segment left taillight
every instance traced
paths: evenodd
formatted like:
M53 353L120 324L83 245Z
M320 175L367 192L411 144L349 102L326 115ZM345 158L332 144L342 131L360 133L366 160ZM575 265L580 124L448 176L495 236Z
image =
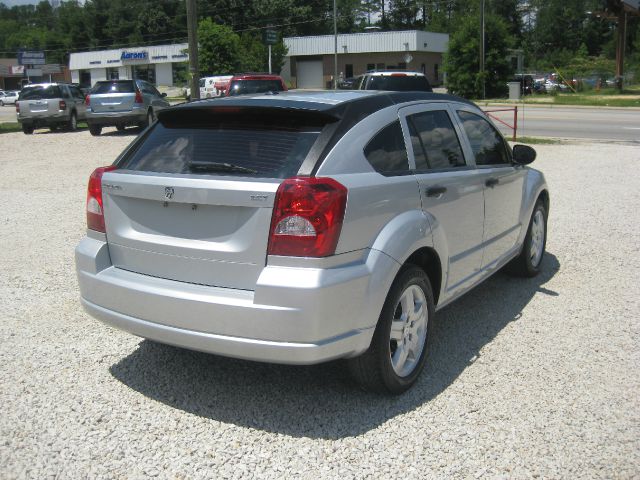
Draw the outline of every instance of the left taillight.
M275 255L317 257L326 257L334 254L339 238L344 217L347 199L347 188L331 178L295 177L284 180L277 190L272 217L268 249L268 254Z
M20 113L20 105L18 101L16 101L15 105L16 113Z
M116 169L117 167L113 165L110 166L100 167L94 170L90 177L88 185L86 208L87 218L87 228L93 230L104 233L106 232L104 217L102 191L102 177L105 172L108 172Z
M66 110L67 106L66 102L64 100L60 100L59 103L59 110Z

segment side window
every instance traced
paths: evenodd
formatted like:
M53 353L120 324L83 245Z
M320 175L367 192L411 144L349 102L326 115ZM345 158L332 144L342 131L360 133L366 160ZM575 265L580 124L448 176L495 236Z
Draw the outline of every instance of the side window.
M407 120L409 125L411 138L414 151L417 170L444 169L466 166L460 143L452 123L447 112L443 110L425 112L409 116Z
M69 87L64 85L61 86L62 96L64 98L68 98L68 99L72 97L69 91Z
M84 100L84 96L79 88L74 86L75 87L70 87L71 91L73 97L79 100Z
M409 172L408 158L401 127L398 119L378 132L369 142L364 149L364 153L368 161L376 171L385 175L397 175Z
M477 165L492 165L509 164L510 160L502 137L492 125L486 120L478 115L464 111L457 111L458 115L462 121L463 127L466 134L469 139L475 159Z

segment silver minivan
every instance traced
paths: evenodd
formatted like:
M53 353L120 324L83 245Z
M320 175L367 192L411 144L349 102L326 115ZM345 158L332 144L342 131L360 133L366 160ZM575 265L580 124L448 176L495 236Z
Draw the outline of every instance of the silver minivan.
M309 364L344 358L358 381L368 389L400 393L412 385L424 367L429 351L435 313L505 266L517 275L532 276L540 272L545 248L549 194L543 174L526 166L535 159L535 151L524 144L511 148L485 114L472 103L454 96L413 92L339 91L335 92L286 92L200 101L164 110L154 125L129 146L112 165L97 169L90 177L87 200L87 235L76 248L76 262L82 303L88 312L105 323L151 340L216 354L266 362Z
M97 82L86 97L85 101L87 108L87 121L91 135L99 136L104 126L115 126L119 130L123 130L128 126L145 127L154 122L158 112L170 105L165 99L166 94L160 92L151 84L142 80L108 80Z
M22 129L25 134L32 134L35 128L47 127L54 131L62 127L74 132L77 128L78 121L83 121L86 116L86 108L84 104L84 96L80 88L75 85L60 83L44 83L42 84L32 84L24 87L20 93L16 105L16 111L17 121L22 125Z

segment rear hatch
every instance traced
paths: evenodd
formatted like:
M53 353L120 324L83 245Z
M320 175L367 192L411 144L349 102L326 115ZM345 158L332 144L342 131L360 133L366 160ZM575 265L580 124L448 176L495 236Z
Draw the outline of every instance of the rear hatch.
M100 81L93 87L89 94L89 105L92 111L98 113L131 111L135 103L136 91L134 80L112 80L110 81Z
M62 100L62 91L58 85L35 85L37 86L26 87L21 93L19 98L20 104L20 111L21 117L43 117L58 114L60 109L60 100Z
M307 114L279 113L274 109L253 110L210 108L165 110L150 132L118 162L118 169L105 174L103 178L103 196L107 238L112 261L115 267L157 277L198 284L252 290L266 261L269 232L275 192L284 178L295 176L327 120Z

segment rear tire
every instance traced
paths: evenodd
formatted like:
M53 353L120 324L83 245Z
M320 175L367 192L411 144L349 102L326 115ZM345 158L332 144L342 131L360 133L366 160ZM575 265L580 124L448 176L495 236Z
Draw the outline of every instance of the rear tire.
M34 126L22 125L22 130L24 134L33 134L34 130Z
M408 265L402 269L394 281L387 296L375 330L371 344L368 350L358 357L348 360L348 365L352 375L363 388L372 391L399 394L410 388L416 381L424 367L429 352L433 329L434 305L432 289L428 277L422 269L416 266Z
M97 125L89 125L89 130L91 135L94 136L100 136L102 129L102 127Z
M5 104L4 103L1 99L0 101L0 107L4 107Z
M541 269L541 265L545 252L547 233L547 213L543 202L539 199L534 208L525 239L519 256L515 258L506 266L505 271L513 275L523 277L533 277L539 274Z

